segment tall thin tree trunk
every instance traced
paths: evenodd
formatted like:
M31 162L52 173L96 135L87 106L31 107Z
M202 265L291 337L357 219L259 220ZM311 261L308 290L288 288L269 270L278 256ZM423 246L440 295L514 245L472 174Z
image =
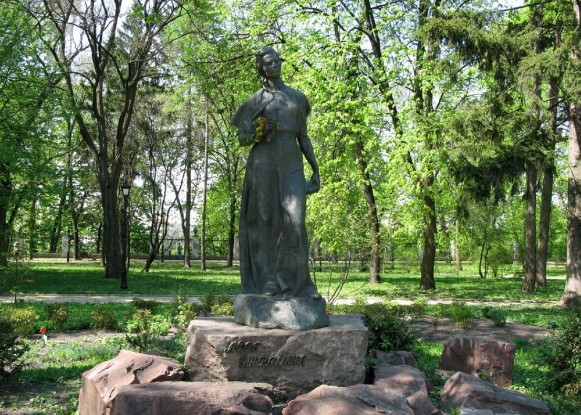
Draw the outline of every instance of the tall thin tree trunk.
M103 254L105 258L105 278L120 278L122 265L120 246L120 236L118 206L118 181L107 180L101 187L102 197L102 206L104 214L103 234L104 246Z
M529 162L526 167L526 190L525 201L526 205L525 226L525 251L523 267L524 277L522 288L524 292L530 293L534 291L536 278L536 261L537 263L536 252L537 247L536 240L536 181L537 171L535 166Z
M567 246L567 279L561 303L568 306L581 304L581 102L572 100L569 106L569 139L568 148L569 152L568 165L568 204L567 215L568 223ZM571 56L573 65L579 69L581 65L581 0L572 0L574 18L573 33ZM576 76L577 88L579 88L580 77Z
M192 198L192 176L193 154L193 112L191 98L191 89L190 91L190 97L187 104L187 115L186 152L185 170L186 168L186 193L185 210L184 214L185 218L185 222L183 230L184 238L184 268L191 268L191 220Z
M9 249L9 236L8 209L8 204L12 191L12 186L11 177L6 165L0 161L0 267L7 267L8 263Z
M376 203L373 188L369 174L367 170L368 166L363 153L363 143L359 141L355 144L355 155L357 159L358 167L362 177L360 184L366 203L369 234L370 259L369 260L369 284L376 284L381 282L381 245L380 226Z
M232 196L230 197L229 212L229 219L228 242L227 262L226 267L232 267L233 265L235 240L236 228L235 224L236 220L236 199Z
M436 249L436 241L435 239L437 227L437 221L435 207L435 201L432 196L425 195L423 198L424 203L427 210L426 214L425 225L423 251L421 262L420 289L423 290L434 290L435 288L434 268Z
M455 223L455 248L454 257L456 273L459 274L462 269L463 269L461 260L460 247L460 241L461 223L459 215L459 212L458 212Z
M30 207L29 218L29 227L28 250L28 256L29 260L33 260L33 255L36 250L37 241L36 240L37 235L36 234L36 219L37 205L38 199L36 192L32 198Z
M206 110L205 130L204 145L204 175L202 211L201 241L201 250L200 254L201 264L201 270L204 271L207 269L206 262L206 221L207 197L208 175L209 132L209 121L207 109Z

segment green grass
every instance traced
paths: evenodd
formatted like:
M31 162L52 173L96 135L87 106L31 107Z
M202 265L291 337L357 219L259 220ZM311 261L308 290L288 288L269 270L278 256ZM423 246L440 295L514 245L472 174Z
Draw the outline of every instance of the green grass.
M14 286L18 287L17 292L24 294L168 294L201 295L210 293L225 295L234 295L240 292L239 270L237 266L229 268L220 263L210 262L208 271L201 271L198 262L190 269L184 269L181 263L173 262L155 263L149 273L140 273L143 261L134 261L128 275L129 290L121 290L119 279L104 279L104 270L98 263L90 261L52 262L34 260L21 266L18 278L11 270L0 271L0 294L10 294ZM412 267L409 271L397 263L394 269L386 268L382 276L382 284L368 285L368 274L357 270L358 263L350 266L347 282L341 292L341 297L378 297L387 300L398 298L414 298L504 301L558 301L564 289L564 266L549 267L549 275L561 279L549 279L547 288L538 287L532 295L521 291L522 278L479 278L475 265L466 265L460 275L455 275L453 266L437 263L435 277L437 290L431 291L419 291L419 269ZM324 263L321 271L314 273L319 290L325 297L332 293L344 271L343 266ZM512 275L520 269L511 265L504 269Z

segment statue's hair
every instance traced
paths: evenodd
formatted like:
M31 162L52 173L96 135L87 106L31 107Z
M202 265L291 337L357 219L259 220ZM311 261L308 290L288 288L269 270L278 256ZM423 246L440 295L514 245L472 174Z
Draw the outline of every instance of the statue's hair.
M284 59L280 58L279 53L270 46L265 46L260 48L258 52L255 55L255 62L254 64L255 68L261 77L265 78L265 74L263 70L263 60L264 56L269 55L274 55L278 57L282 60Z

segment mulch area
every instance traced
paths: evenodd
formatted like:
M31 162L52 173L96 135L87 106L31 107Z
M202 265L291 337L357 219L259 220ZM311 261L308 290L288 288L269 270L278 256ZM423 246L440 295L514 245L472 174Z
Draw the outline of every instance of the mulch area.
M410 327L418 332L420 337L424 340L434 342L443 342L450 337L457 336L469 337L500 342L508 342L513 343L519 340L538 340L551 334L551 330L547 328L516 323L507 322L504 327L496 327L489 319L473 319L471 328L465 329L455 328L452 320L444 318L437 319L433 318L426 318L410 322Z

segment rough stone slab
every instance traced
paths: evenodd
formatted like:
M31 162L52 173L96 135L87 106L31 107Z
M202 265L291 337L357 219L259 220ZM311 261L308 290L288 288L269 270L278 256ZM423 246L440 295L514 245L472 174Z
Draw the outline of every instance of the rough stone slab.
M286 299L261 295L241 294L234 297L234 318L235 322L256 328L273 329L298 330L310 330L328 326L329 320L326 310L326 301L322 298L314 299L310 297L306 297Z
M411 352L407 351L399 351L391 353L387 353L380 350L375 350L375 356L377 360L379 365L384 364L396 366L399 365L406 365L418 368L417 362L415 358Z
M486 378L499 385L504 386L509 386L512 382L512 375L516 345L509 343L479 340L474 338L458 337L452 337L446 340L442 354L439 369L451 371L459 371L479 377L481 373L485 374Z
M274 399L277 403L286 402L323 384L339 386L347 386L362 383L364 379L366 353L368 334L361 315L343 315L330 317L329 326L311 331L296 331L276 329L270 330L250 327L236 324L231 317L202 318L193 320L188 327L188 345L186 353L185 362L192 380L221 382L226 381L263 382L274 385Z
M158 382L138 385L130 385L122 387L115 398L112 408L111 415L159 415L163 414L180 415L235 415L246 414L251 415L272 414L272 401L267 395L272 392L272 385L260 383L227 382L223 383L205 382Z
M512 414L529 415L550 415L549 407L541 401L531 398L517 391L498 386L474 376L460 372L458 372L448 380L441 392L441 402L443 406L447 406L461 410L463 413L488 414L488 412L480 412L485 410L490 411L490 415Z
M428 384L424 373L418 369L414 367L406 365L398 365L380 364L374 368L375 378L374 384L392 392L405 396L409 405L414 411L414 415L441 415L441 413L433 404L429 396Z
M381 414L404 415L414 415L414 411L410 407L404 396L384 389L375 385L358 385L347 387L338 387L323 385L308 393L300 396L291 402L282 411L282 415L319 415L323 414L344 415L374 415Z
M79 394L79 415L101 415L106 414L120 387L127 385L177 380L181 380L184 375L180 363L173 359L121 350L116 358L102 363L83 373L82 378L82 387Z

